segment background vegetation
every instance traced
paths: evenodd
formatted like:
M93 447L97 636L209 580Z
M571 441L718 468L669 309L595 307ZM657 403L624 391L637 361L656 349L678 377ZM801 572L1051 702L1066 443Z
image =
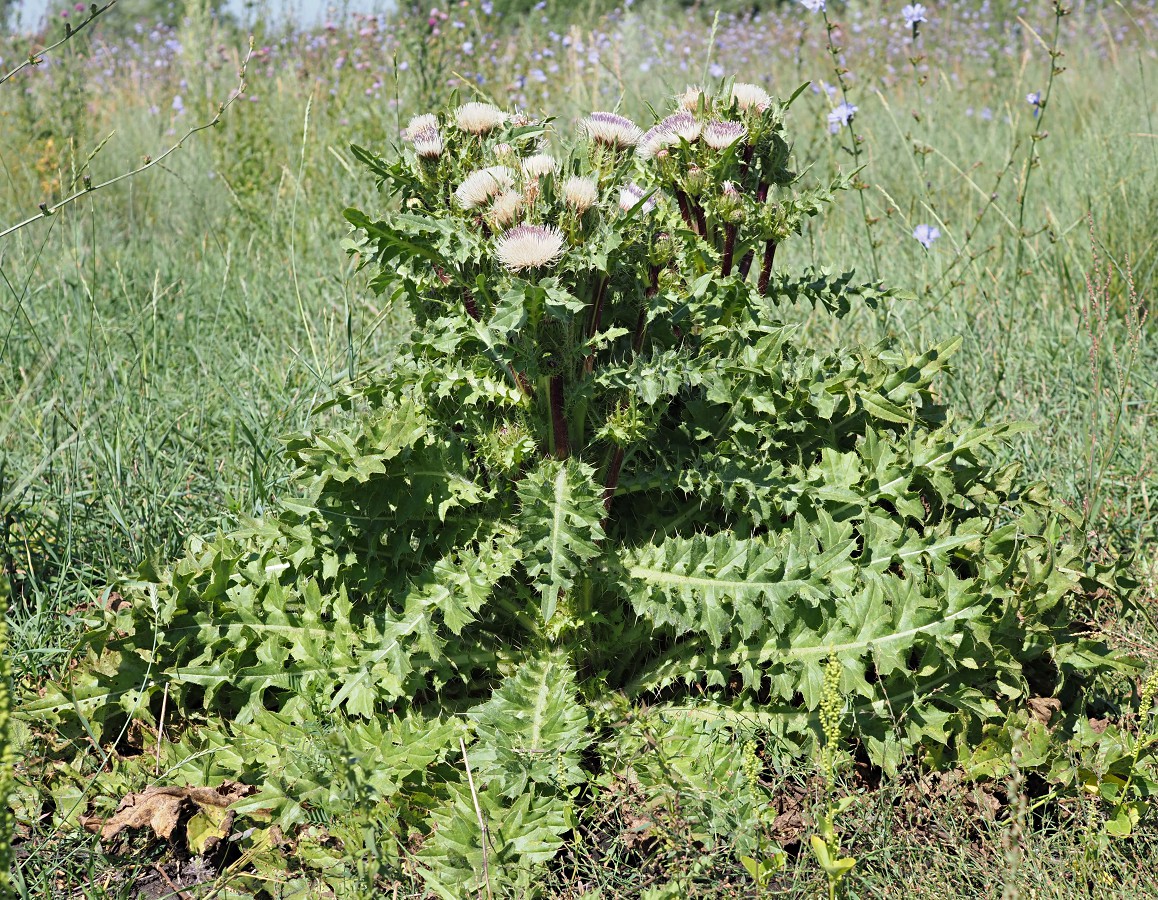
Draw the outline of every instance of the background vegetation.
M213 130L197 133L163 162L0 239L0 553L10 591L9 644L16 686L31 691L69 665L71 647L98 607L117 603L115 584L141 560L176 556L185 540L262 512L283 489L287 471L277 436L304 428L336 384L388 360L405 326L403 315L368 292L344 253L344 206L375 207L373 185L355 172L350 142L388 153L406 119L459 90L571 118L614 105L638 120L685 84L734 72L784 95L811 81L790 114L798 160L822 176L855 168L846 129L831 134L827 117L842 100L854 104L862 187L782 250L785 266L836 261L912 294L885 320L865 311L839 323L800 312L809 339L820 344L893 337L912 350L964 337L942 399L966 416L1034 424L1004 451L1080 511L1099 555L1132 557L1137 587L1129 597L1091 597L1087 628L1144 661L1158 658L1153 616L1158 567L1154 431L1158 353L1147 313L1158 271L1158 151L1153 66L1158 15L1153 3L1078 3L1066 18L1039 2L931 5L915 42L897 4L832 4L837 63L829 52L823 20L794 4L747 17L653 4L607 11L549 6L518 16L475 2L393 19L350 17L308 31L270 24L257 33L242 93ZM115 5L96 26L0 86L0 231L85 185L104 181L160 155L234 96L248 37L195 5L171 23L127 22ZM1071 877L1090 836L1057 822L1043 786L1018 782L1016 768L987 793L946 779L899 779L862 795L845 820L860 864L849 888L864 896L1116 893L1126 884L1154 894L1150 832L1107 849L1097 879ZM730 854L673 823L641 852L627 837L635 810L628 803L607 813L620 860L576 857L553 889L565 896L599 884L608 895L635 895L685 876L676 893L751 891L753 880ZM60 813L83 804L83 778L48 811L19 821L18 857L32 896L132 896L133 883ZM14 36L0 51L9 70L85 13L74 9L41 36ZM1089 714L1135 728L1136 690L1124 683ZM812 896L821 882L806 852L793 861L780 888ZM815 788L806 769L783 772L784 784L799 784L797 812L809 810ZM53 761L29 755L19 775L27 786L50 778ZM941 232L927 249L912 234L923 223ZM1084 815L1080 800L1051 798L1059 806ZM977 815L998 794L992 816Z

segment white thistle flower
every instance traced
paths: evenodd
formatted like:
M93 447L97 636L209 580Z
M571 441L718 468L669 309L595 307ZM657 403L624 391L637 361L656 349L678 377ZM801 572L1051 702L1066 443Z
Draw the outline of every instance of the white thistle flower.
M642 129L629 119L614 113L606 112L595 112L581 121L581 129L591 141L620 149L635 146L642 135Z
M412 141L415 135L428 130L438 130L439 124L436 116L428 113L413 116L410 120L402 135L407 139Z
M625 212L629 212L637 206L643 200L646 194L642 188L634 183L626 183L620 187L619 200L619 206ZM642 212L646 214L651 212L655 209L657 193L653 193L643 204L640 208Z
M491 205L489 213L492 220L499 228L509 227L516 217L524 199L517 191L506 191L496 197Z
M598 189L596 183L593 179L579 176L571 176L562 184L562 194L565 204L579 214L583 214L598 202Z
M444 146L440 132L436 129L427 129L410 134L410 140L417 155L424 159L436 159L442 153Z
M677 97L677 102L681 109L685 111L694 113L699 111L701 98L703 98L706 105L710 106L710 99L702 86L688 86L684 92Z
M521 167L524 177L529 180L536 180L541 176L556 172L560 164L555 158L547 154L536 154L521 160Z
M644 159L653 159L660 150L678 146L681 140L692 143L700 137L702 127L699 121L688 111L682 111L667 117L643 135L637 147L637 153Z
M461 130L478 135L486 134L503 124L507 119L507 114L494 105L482 102L473 101L465 104L457 109L455 115L456 124Z
M669 132L688 143L692 143L700 137L702 129L701 123L689 111L681 111L668 116L659 123L659 127L663 127Z
M561 231L551 226L542 226L521 224L503 233L496 242L496 253L503 266L514 272L550 265L557 261L564 251L564 236Z
M665 128L661 123L646 132L640 139L636 148L636 152L639 157L646 160L653 159L662 150L678 145L679 137Z
M513 171L505 166L492 166L469 174L455 192L455 197L464 209L470 209L485 204L493 198L513 187L515 178Z
M703 140L711 148L717 150L725 150L746 136L746 130L743 125L735 122L719 121L713 121L707 125L703 132Z
M754 109L759 112L763 112L772 102L772 97L762 88L755 84L740 82L735 82L732 87L730 103L735 102L741 110Z

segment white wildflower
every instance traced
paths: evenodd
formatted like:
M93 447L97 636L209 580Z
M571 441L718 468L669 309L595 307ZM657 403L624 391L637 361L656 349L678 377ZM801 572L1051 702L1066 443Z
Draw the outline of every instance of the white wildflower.
M515 180L514 172L506 166L492 166L469 174L455 192L455 197L464 209L470 209L484 204L503 192L512 188Z
M515 227L503 233L496 242L496 252L500 262L508 269L516 272L549 265L557 261L564 251L564 235L555 227L523 224Z

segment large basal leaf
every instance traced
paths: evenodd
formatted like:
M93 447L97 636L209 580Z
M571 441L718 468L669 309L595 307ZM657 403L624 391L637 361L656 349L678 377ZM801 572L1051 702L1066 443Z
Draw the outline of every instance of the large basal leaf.
M560 461L546 460L522 478L517 489L521 506L516 521L521 534L519 547L523 554L523 564L541 598L542 622L549 622L555 612L561 593L572 587L582 564L599 554L597 542L602 539L603 491L594 481L594 471L589 465L575 460Z
M523 663L513 675L507 678L489 700L467 713L475 726L477 741L470 751L480 782L494 784L503 796L511 798L523 793L532 782L540 790L568 790L586 779L580 765L582 752L591 741L588 713L577 697L574 674L564 654L556 652Z

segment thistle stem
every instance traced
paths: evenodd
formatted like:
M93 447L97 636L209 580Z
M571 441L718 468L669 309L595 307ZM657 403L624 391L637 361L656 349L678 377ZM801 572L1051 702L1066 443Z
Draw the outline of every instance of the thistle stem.
M463 304L468 315L475 321L480 321L481 319L476 300L470 291L463 291Z
M652 266L649 273L650 283L644 294L645 301L640 310L632 343L633 351L638 354L642 349L647 319L648 301L655 296L658 291L658 281L659 267Z
M617 488L624 458L624 449L617 445L615 448L607 470L603 500L606 514L610 513L611 504Z
M687 195L682 189L677 189L675 192L677 203L681 216L689 230L696 232L697 228L692 216Z
M708 238L708 230L705 215L702 207L698 204L694 204L692 208L693 214L695 218L698 234L706 239Z
M767 295L777 245L776 241L771 239L766 242L764 251L762 267L759 278L757 288L761 295Z
M564 412L563 378L559 375L550 376L549 385L549 396L555 459L564 460L568 458L569 454L568 428Z
M754 258L754 250L750 249L742 258L738 267L738 272L741 279L745 281L747 280Z
M587 333L589 338L594 338L602 324L602 315L607 284L609 276L601 275L596 286ZM590 353L584 358L583 371L584 375L589 375L593 373L595 359L594 354Z
M734 252L737 227L734 223L728 223L725 227L725 237L724 246L721 264L721 273L723 277L727 277L731 274Z

